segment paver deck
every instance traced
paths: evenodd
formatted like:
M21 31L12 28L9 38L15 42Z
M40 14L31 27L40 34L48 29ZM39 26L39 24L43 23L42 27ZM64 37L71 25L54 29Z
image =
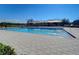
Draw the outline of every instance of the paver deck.
M35 34L27 33L16 32L3 30L0 30L0 42L4 43L13 47L14 48L15 48L16 53L20 55L21 54L22 55L26 54L24 55L75 55L79 54L79 36L78 38L79 34L78 31L79 33L79 28L74 28L68 29L70 28L66 28L64 29L71 33L77 37L76 39L74 38L70 38L66 37L66 38L58 36L52 36Z

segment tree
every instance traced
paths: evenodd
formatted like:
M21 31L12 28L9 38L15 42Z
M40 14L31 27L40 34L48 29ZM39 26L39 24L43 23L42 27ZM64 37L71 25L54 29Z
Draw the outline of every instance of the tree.
M79 19L76 20L71 23L74 25L78 25L79 27Z
M27 26L33 26L33 21L35 20L31 19L28 19L27 22Z
M35 20L32 19L29 19L28 18L27 23L31 23Z
M62 25L64 26L65 25L69 25L70 23L69 19L64 18L62 21Z

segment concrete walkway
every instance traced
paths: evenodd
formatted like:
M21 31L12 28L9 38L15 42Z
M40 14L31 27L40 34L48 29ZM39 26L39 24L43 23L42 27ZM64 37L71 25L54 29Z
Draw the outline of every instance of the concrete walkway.
M0 42L1 42L8 45L13 46L11 47L15 48L16 53L18 54L25 55L23 54L28 55L75 55L79 54L79 29L78 28L74 28L68 29L70 28L66 28L64 29L71 33L77 37L75 40L75 38L71 38L67 37L66 38L58 36L52 36L35 34L28 33L16 32L10 31L0 30Z

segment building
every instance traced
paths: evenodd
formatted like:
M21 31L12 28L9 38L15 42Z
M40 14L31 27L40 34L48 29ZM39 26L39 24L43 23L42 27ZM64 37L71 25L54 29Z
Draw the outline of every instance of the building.
M33 26L60 26L62 22L62 20L48 20L40 21L30 20L32 21L28 23L28 25Z

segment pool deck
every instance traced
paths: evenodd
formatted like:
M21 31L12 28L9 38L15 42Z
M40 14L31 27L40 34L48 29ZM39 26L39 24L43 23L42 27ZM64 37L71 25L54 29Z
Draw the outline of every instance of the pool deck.
M68 37L64 38L65 37L55 36L43 35L27 33L17 32L2 30L0 30L0 42L4 43L11 46L11 47L15 48L16 54L21 55L79 55L79 28L64 28L64 29L75 36L76 38L69 37L71 38Z

